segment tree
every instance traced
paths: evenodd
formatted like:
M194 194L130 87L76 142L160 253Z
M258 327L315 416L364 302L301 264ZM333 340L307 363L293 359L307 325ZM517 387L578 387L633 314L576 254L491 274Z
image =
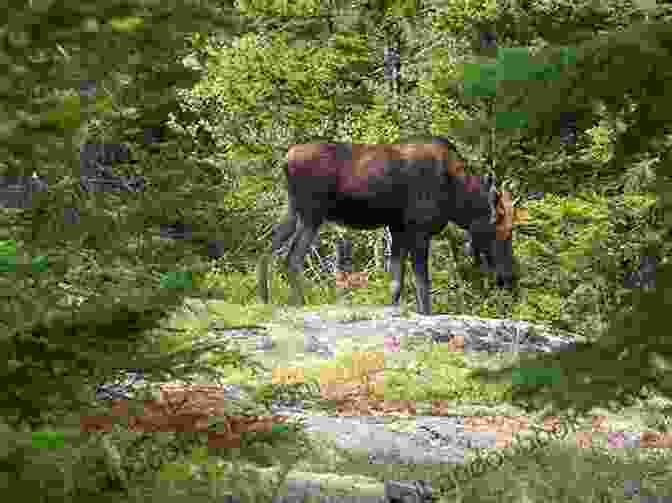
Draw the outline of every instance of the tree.
M220 201L229 187L221 184L213 189L206 175L209 168L192 157L196 141L178 132L156 149L141 149L131 140L133 155L141 155L141 163L125 168L147 179L144 193L86 193L80 185L79 144L111 136L117 143L122 133L133 137L132 125L142 131L144 117L154 125L178 115L176 89L192 86L200 74L183 61L193 51L193 34L217 34L223 38L238 33L243 26L232 7L223 7L221 2L167 2L150 6L143 2L88 2L15 2L3 8L2 35L3 85L0 94L4 116L0 142L3 176L29 176L35 171L47 180L49 191L35 191L31 207L0 212L0 232L3 241L0 280L0 350L5 357L0 365L2 426L12 426L12 443L29 440L27 429L62 426L64 419L92 406L92 384L110 379L120 369L130 365L144 369L149 380L160 381L197 372L208 374L213 369L194 362L200 349L164 354L154 334L185 297L199 294L192 281L203 261L179 245L156 245L146 230L167 212L183 210L195 221L205 212L202 193ZM61 216L68 207L79 211L79 224L67 225ZM20 487L24 494L43 498L41 486ZM11 447L3 442L3 463L9 463ZM189 126L189 118L179 117L183 129ZM230 363L240 362L232 351Z
M656 163L658 202L653 212L663 215L669 211L669 177L665 169L670 157L669 109L662 90L670 81L669 69L672 46L672 26L666 20L638 23L625 30L609 32L577 45L577 64L555 81L516 83L517 88L507 87L507 96L530 116L530 130L541 136L550 134L559 111L566 110L568 102L577 111L588 109L597 101L603 102L612 113L620 115L624 127L615 139L615 152L609 164L622 173L626 166L642 154L652 150L660 155L660 162ZM626 405L655 391L669 398L672 391L669 367L672 347L660 329L666 317L665 291L670 280L670 264L662 263L657 270L656 290L634 293L632 309L613 310L609 330L598 340L581 344L572 352L544 356L533 365L559 368L563 377L548 388L542 390L540 385L526 386L514 392L514 400L529 407L539 408L549 406L562 410L573 409L579 413L588 411L593 407L610 407ZM648 251L663 257L669 254L670 224L657 219L651 226L657 231ZM608 260L596 242L595 253ZM499 373L490 375L508 375L510 368ZM579 123L587 120L585 113L578 118Z

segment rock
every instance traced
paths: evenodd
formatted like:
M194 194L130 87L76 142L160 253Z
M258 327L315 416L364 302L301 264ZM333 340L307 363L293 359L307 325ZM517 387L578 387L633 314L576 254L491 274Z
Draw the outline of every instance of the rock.
M212 259L216 259L221 258L224 254L226 249L226 245L224 240L210 240L207 244L207 253L208 257Z
M386 503L423 503L433 501L433 491L429 483L421 480L415 481L397 481L394 480L385 482L385 495Z
M97 386L96 391L96 400L116 400L134 398L136 390L146 384L141 370L128 370L112 383L105 383Z
M309 314L304 315L303 320L305 328L308 329L319 330L324 328L326 324L325 320L322 319L319 314L311 313L307 313Z
M414 337L430 337L436 342L447 342L458 336L464 336L464 351L475 351L502 352L516 349L523 352L547 352L571 349L575 342L574 337L551 335L547 328L539 325L533 325L528 322L516 320L486 319L471 317L460 317L452 315L437 315L435 316L418 316L414 319L415 327L408 331L407 335Z
M262 335L257 337L257 343L256 348L261 351L273 349L275 346L275 344L271 337L266 335Z
M94 80L87 79L89 80L84 80L80 81L79 92L81 97L86 98L92 98L96 96L97 92L97 82Z
M326 358L333 358L335 355L335 350L328 337L321 335L319 331L307 331L304 337L304 351L308 353L316 353Z
M315 481L305 480L298 481L288 480L287 483L287 489L283 494L279 494L273 499L273 503L292 503L298 501L302 501L308 494L314 498L321 497L321 487L319 483Z
M423 316L415 315L410 319L388 316L381 319L343 322L326 322L314 314L304 317L305 343L305 351L320 353L327 357L334 354L333 342L341 336L356 337L360 335L367 336L373 332L393 336L406 336L408 346L415 346L414 339L420 342L445 343L454 345L456 350L468 352L478 351L499 352L519 351L524 352L545 352L569 350L575 347L575 338L571 335L552 335L547 327L517 320L499 319L484 319L473 317L446 315Z
M625 496L629 498L640 494L641 490L641 482L636 480L624 480L624 490Z
M624 287L629 289L642 288L645 290L650 290L656 287L656 268L658 264L658 257L645 255L641 257L638 270L626 272L623 282Z
M13 177L5 176L0 177L0 207L23 209L29 208L32 202L34 192L42 192L46 190L46 184L38 177L34 175L33 177L24 176L22 177L17 176Z
M401 316L401 309L399 306L395 306L391 305L393 306L384 306L381 310L382 313L384 317L388 318L400 318Z
M266 342L271 338L260 330L252 329L220 329L215 327L211 327L211 330L207 332L204 340L210 342L223 342L234 341L245 345L245 343L252 340L256 340L256 346L258 350L263 350L270 349L269 345L272 342ZM265 337L264 342L259 341Z

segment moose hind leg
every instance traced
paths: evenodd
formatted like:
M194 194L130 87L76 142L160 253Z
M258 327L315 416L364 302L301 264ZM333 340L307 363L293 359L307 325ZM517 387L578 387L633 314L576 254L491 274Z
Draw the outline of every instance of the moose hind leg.
M390 285L391 297L393 306L399 306L402 290L403 290L406 249L402 245L402 238L401 234L395 233L391 233L392 237L390 263L390 269L392 280Z
M297 217L293 215L290 215L275 228L272 239L271 253L276 253L288 240L294 236L297 226Z
M288 278L290 285L290 304L300 306L304 305L303 284L303 266L306 255L316 235L319 226L313 225L306 225L301 223L294 238L294 242L287 259L287 266Z
M430 239L428 235L417 235L415 239L414 255L416 286L416 292L417 310L418 314L427 315L431 315L431 282L429 276L428 264Z
M297 217L290 206L290 211L286 219L276 226L272 239L272 244L270 252L262 254L257 267L257 295L261 303L267 303L270 301L269 274L269 268L272 256L277 253L288 240L293 237L296 231L297 223Z

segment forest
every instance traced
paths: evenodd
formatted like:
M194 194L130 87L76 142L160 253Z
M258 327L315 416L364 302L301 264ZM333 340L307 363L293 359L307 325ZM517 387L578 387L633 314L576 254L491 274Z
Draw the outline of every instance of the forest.
M140 368L156 383L214 369L197 358L212 347L188 344L162 326L191 299L221 301L230 327L256 326L289 307L290 289L281 257L273 261L272 305L256 300L256 268L288 206L284 167L289 146L305 143L395 144L414 137L446 136L456 144L468 175L494 175L527 216L513 228L513 243L519 280L512 291L495 288L493 278L479 271L464 250L465 233L451 223L431 243L433 313L546 323L554 329L583 335L585 342L574 353L545 354L542 360L568 376L559 386L529 386L515 391L512 400L534 411L546 406L584 413L597 406L624 406L652 393L672 399L669 365L672 351L666 329L670 273L671 111L666 90L672 86L672 8L654 0L392 0L388 1L150 0L12 0L2 9L0 59L0 208L0 353L0 456L2 492L18 491L35 501L123 500L96 463L123 465L124 478L155 472L203 446L188 435L166 443L126 436L117 440L129 453L143 442L154 442L152 455L167 465L144 458L118 460L110 440L79 435L69 421L91 408L91 383L104 382L121 369ZM330 223L323 226L306 259L306 310L344 302L336 280L336 249L350 242L353 271L366 277L365 286L348 290L347 305L385 306L390 302L387 230L357 231ZM63 450L44 450L35 439L45 431L63 431L72 465L62 470ZM219 364L238 369L248 365L248 356L226 348L217 355ZM414 274L408 274L401 300L412 310L415 305Z

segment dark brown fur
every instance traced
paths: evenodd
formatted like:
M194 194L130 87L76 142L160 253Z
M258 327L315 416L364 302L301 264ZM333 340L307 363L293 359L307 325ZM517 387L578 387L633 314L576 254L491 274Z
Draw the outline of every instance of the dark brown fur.
M493 201L484 190L479 177L465 176L464 164L447 140L434 137L430 142L394 144L307 144L293 145L288 152L286 169L289 199L289 215L277 228L273 239L272 252L276 252L291 239L288 261L289 279L296 304L303 304L301 272L304 258L321 224L327 220L358 229L371 229L388 226L392 235L392 253L391 262L393 303L398 304L403 282L403 266L405 254L411 250L415 257L418 312L428 315L431 311L430 287L427 263L431 236L439 232L449 220L469 231L478 256L484 256L490 270L495 270L502 281L510 283L512 272L510 193L497 194ZM268 254L261 258L259 269L259 295L262 301L268 302Z

